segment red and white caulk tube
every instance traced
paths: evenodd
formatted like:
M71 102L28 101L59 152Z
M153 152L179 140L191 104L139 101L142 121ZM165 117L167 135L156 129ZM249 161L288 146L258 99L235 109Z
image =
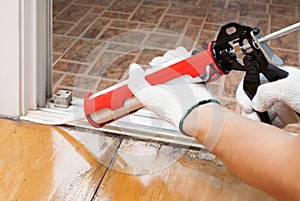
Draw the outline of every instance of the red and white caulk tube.
M127 80L117 84L104 90L94 94L90 93L85 97L84 104L84 110L86 118L91 125L95 127L101 127L108 123L134 112L141 108L142 104L136 99L130 90L127 85ZM220 69L216 63L212 54L212 45L213 41L211 41L208 49L167 67L156 71L146 75L145 79L152 85L162 84L182 76L189 76L193 78L204 76L206 82L214 81L222 75L227 73ZM207 68L207 66L212 64L214 67Z

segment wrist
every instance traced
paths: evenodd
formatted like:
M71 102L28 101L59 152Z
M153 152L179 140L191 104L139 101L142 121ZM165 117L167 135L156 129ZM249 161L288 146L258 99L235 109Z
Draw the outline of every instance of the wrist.
M196 138L199 143L203 144L205 140L206 135L208 132L211 126L212 121L214 116L218 116L218 114L216 114L221 112L219 111L224 111L224 109L226 109L216 102L211 102L206 104L200 105L194 109L187 115L182 124L182 127L186 134L187 134Z

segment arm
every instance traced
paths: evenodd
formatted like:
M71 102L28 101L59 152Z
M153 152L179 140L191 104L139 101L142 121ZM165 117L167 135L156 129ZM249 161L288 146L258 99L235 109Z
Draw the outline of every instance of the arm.
M300 161L299 157L300 149L300 141L299 137L290 136L286 132L275 127L258 122L250 120L223 107L215 103L207 103L210 102L218 102L210 95L204 83L185 83L183 79L178 83L158 85L154 86L150 85L145 79L145 74L142 69L136 64L130 66L130 73L128 82L128 86L137 99L160 117L172 123L182 134L186 134L194 137L209 150L218 156L224 163L229 170L246 182L260 189L281 200L300 200ZM289 99L291 105L296 107L299 102L294 99ZM292 87L288 89L294 88L295 92L299 92L298 88ZM281 81L289 80L286 77ZM291 86L287 84L282 84L285 86ZM294 77L293 72L290 77Z
M212 151L215 154L223 161L227 168L247 183L261 189L280 200L300 200L300 160L299 156L300 152L300 136L295 137L289 135L284 131L272 126L247 119L217 104L211 103L210 104L202 105L192 111L186 118L183 124L183 128L187 134L195 135L198 141L205 144L205 139L211 125L218 125L222 127L219 131L218 139ZM217 118L224 115L225 118Z

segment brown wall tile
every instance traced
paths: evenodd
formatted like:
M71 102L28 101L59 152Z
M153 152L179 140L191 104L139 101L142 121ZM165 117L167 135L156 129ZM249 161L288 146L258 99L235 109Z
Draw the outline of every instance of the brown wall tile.
M59 53L57 53L53 52L52 55L52 63L55 63L58 58L59 58L61 54Z
M124 33L117 36L118 37L114 37L110 40L113 41L128 44L137 44L137 45L141 44L141 43L147 35L147 33L146 32L142 32L134 30L131 31L127 30L120 30Z
M99 76L102 75L107 68L112 65L112 62L121 56L121 53L109 52L106 52L102 53L92 68L89 73L89 75L95 76Z
M163 19L159 26L160 29L165 29L173 31L180 33L184 33L183 32L185 28L185 27L189 20L189 18L185 17L178 16L174 16L166 15Z
M299 66L300 62L299 64L299 53L295 51L281 50L274 48L273 49L273 50L275 53L276 54L283 59L285 65L298 66Z
M94 39L98 36L103 29L110 21L109 19L104 18L100 18L92 25L93 26L89 28L83 36L83 37L87 38Z
M167 7L169 3L168 2L156 1L148 0L144 0L142 5L150 6L163 7Z
M99 6L95 6L90 12L94 14L100 14L104 11L105 7Z
M55 16L61 11L67 7L70 3L72 3L73 0L53 0L53 16Z
M74 87L78 88L85 89L93 90L96 85L97 85L99 80L95 78L86 77L70 75L66 75L65 77L60 84L60 85L70 87Z
M61 20L65 21L76 22L88 11L93 7L87 6L76 5L72 5L69 7L62 13L55 18L57 20Z
M277 5L270 5L270 13L273 14L279 15L290 16L297 16L296 7L287 6Z
M151 34L145 44L146 45L152 47L164 48L168 49L175 48L178 41L179 40L179 36L164 35L162 34L154 33L156 34Z
M86 70L88 66L84 64L73 63L64 61L59 61L55 66L54 64L53 69L57 71L59 71L71 73L77 73L84 74L84 73Z
M58 21L54 20L53 25L53 34L60 34L65 35L69 29L71 29L72 26L74 26L74 23L70 23Z
M266 19L262 19L256 18L257 19L249 18L240 17L239 23L243 24L247 26L254 27L258 27L260 30L262 35L264 35L268 34L269 27L269 23L268 19L264 20Z
M130 14L125 13L113 12L105 11L107 12L105 12L100 16L103 17L115 19L124 19L124 20L129 18Z
M100 91L105 89L118 83L118 82L111 81L105 80L100 80L100 81L96 89L96 91Z
M295 32L287 35L274 40L270 42L271 47L274 48L278 48L292 50L298 51L299 46L298 41L298 37L299 33ZM276 31L278 29L272 29L272 32Z
M226 97L233 98L235 98L236 91L239 84L243 77L244 77L245 73L243 72L235 71L231 71L230 74L226 75L225 78L225 93Z
M204 18L197 18L193 17L191 20L190 24L194 26L201 26L203 24L204 20Z
M125 12L130 13L134 11L134 10L140 2L140 0L129 0L131 1L125 0L119 0L115 1L113 5L109 7L109 11L110 10L121 12Z
M95 76L102 78L112 79L116 81L116 80L120 80L129 67L130 64L132 63L135 56L129 54L123 55L116 53L105 52L98 61L97 63L92 69L89 74Z
M226 9L210 8L207 17L206 22L214 23L222 25L227 23L232 22L237 20L237 11L235 11Z
M192 40L193 41L195 40L199 32L199 28L198 27L190 26L187 28L186 34L185 32L185 36Z
M142 50L136 63L143 65L149 65L149 62L152 61L153 58L159 56L161 56L166 52L164 51L153 49L145 49L143 50Z
M246 25L260 28L263 35L274 31L300 21L296 14L300 15L300 1L292 0L187 0L133 0L129 1L123 0L53 0L54 29L53 44L53 63L57 60L62 53L76 40L78 40L54 67L54 79L55 83L65 77L64 82L56 86L73 89L74 77L67 73L77 73L82 74L87 73L92 76L104 77L103 83L95 86L81 81L83 86L79 91L78 96L83 96L90 87L101 90L125 78L129 64L137 59L137 63L147 66L154 57L161 55L166 51L181 45L191 49L200 31L200 38L196 41L200 44L198 49L204 48L210 40L214 39L221 26L227 23L235 21ZM271 42L271 46L278 55L282 57L286 64L293 65L299 65L299 46L297 33L293 33ZM241 76L235 72L224 78L226 95L231 98L226 106L230 108L235 108L235 102L231 102L235 95L235 90ZM99 54L104 46L100 45L99 39L108 42L107 50L90 70L87 65L82 68L80 64L69 60L91 63ZM180 34L164 33L159 30L151 34L144 45L143 43L149 32L153 32L155 27L176 32ZM137 31L130 31L139 28L150 28L149 30ZM84 39L89 37L89 41L78 37L83 34ZM180 35L184 33L186 37L180 39ZM131 53L122 57L121 53ZM100 18L92 25L91 24L96 18ZM67 34L74 37L63 37ZM145 49L148 45L151 49ZM87 31L87 26L91 26ZM98 51L93 51L96 47Z
M73 36L79 36L97 17L97 15L93 14L89 14L72 29L71 30L68 34L68 35Z
M116 51L126 53L130 53L128 52L135 53L137 50L138 52L141 48L141 46L136 46L129 44L122 43L108 42L109 46L108 44L107 50Z
M63 57L65 59L66 59L83 62L91 62L87 60L92 52L94 50L98 47L99 49L101 43L97 41L85 40L81 39L77 41Z
M283 5L296 6L297 5L297 1L295 0L272 0L272 4L278 4ZM299 4L299 1L298 2Z
M185 16L202 17L204 17L206 13L207 9L204 7L188 5L176 4L172 4L169 10L168 11L169 14Z
M53 35L52 42L52 48L53 52L58 53L62 53L67 49L68 49L70 45L74 42L75 39L62 36Z
M257 3L269 4L271 0L255 0L256 4Z
M76 0L76 3L91 5L104 6L108 6L111 2L111 0Z
M134 62L133 61L135 57L134 55L126 54L127 55L123 55L112 62L111 66L105 70L101 77L107 78L109 79L120 80L123 76L125 72L129 69L129 65Z
M267 12L267 6L264 4L254 3L250 1L250 3L248 0L246 1L230 1L228 5L229 10L230 9L233 9L241 11L254 10L257 12Z
M64 75L62 73L54 72L53 71L52 82L53 80L53 85L57 84L55 83Z
M171 2L183 4L186 4L184 5L189 4L196 5L198 2L198 0L171 0Z
M203 30L211 31L216 32L218 32L220 29L222 25L219 24L205 23Z
M216 37L217 32L211 31L209 31L203 30L200 35L199 42L198 42L200 46L204 49L208 44L211 40L215 39Z
M124 28L129 29L133 29L137 28L137 27L139 24L135 22L133 22L122 20L113 20L111 24L110 23L110 27Z
M101 35L99 38L99 39L104 41L109 40L114 40L114 37L118 38L120 36L117 36L123 33L128 31L123 29L107 28L109 29L105 30L106 31L102 34Z
M165 9L166 8L161 8L145 6L141 6L136 12L131 19L132 20L137 21L150 23L154 23L158 22L159 19L162 15Z
M271 25L272 27L283 28L295 23L299 22L300 18L288 16L284 16L284 17L280 15L271 15Z

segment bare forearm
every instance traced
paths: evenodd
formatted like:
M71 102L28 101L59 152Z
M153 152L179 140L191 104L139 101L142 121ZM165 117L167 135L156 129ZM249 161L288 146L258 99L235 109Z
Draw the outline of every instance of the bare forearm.
M207 133L216 135L212 139L216 141L212 150L224 163L228 169L238 176L246 182L258 188L263 190L278 199L291 199L295 200L299 196L300 188L300 162L299 158L300 148L300 142L299 137L293 137L289 135L284 131L272 126L252 121L239 115L216 104L207 104L196 109L187 117L183 125L186 132L191 134L196 131L194 134L199 142L203 144L211 137ZM217 125L220 128L216 129Z

